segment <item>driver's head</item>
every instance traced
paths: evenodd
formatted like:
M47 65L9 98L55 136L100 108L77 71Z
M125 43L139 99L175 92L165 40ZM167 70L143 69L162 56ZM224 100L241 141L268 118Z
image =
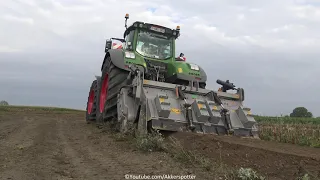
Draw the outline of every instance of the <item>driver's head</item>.
M157 53L157 47L155 46L150 46L150 49L151 53L155 53L153 54Z
M148 42L144 42L144 44L142 46L142 50L144 51L150 48L150 44Z
M163 57L166 57L167 55L166 51L166 47L163 45L161 45L159 49L159 55Z

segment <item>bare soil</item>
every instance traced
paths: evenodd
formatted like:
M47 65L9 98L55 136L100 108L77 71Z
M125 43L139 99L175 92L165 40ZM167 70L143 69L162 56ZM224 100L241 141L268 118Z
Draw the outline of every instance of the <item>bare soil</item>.
M142 175L159 175L163 174L182 175L194 174L198 180L216 179L218 173L214 169L209 171L195 167L185 166L171 158L169 154L162 152L143 153L139 151L128 142L115 140L112 135L99 129L92 124L85 124L85 112L53 112L41 110L37 111L18 111L0 112L0 179L40 179L106 179L110 180L125 179L125 174ZM253 168L270 179L294 179L308 173L320 178L320 149L310 148L278 143L228 137L219 137L185 133L177 133L172 136L180 140L186 149L202 154L214 162L221 161L232 168L247 167Z
M86 124L84 119L85 117L84 113L65 114L61 113L57 114L53 113L29 113L4 114L0 114L0 179L9 179L20 180L37 179L41 180L48 179L76 179L97 180L103 179L110 180L125 179L125 174L140 175L159 175L163 174L182 175L193 174L180 166L164 153L157 153L145 154L137 151L133 148L122 142L118 142L113 139L106 133L104 133L93 125Z
M315 148L305 147L289 144L253 139L225 136L212 136L187 133L177 133L172 135L181 142L185 148L191 151L202 154L216 162L222 162L231 167L239 168L241 167L252 168L270 179L296 179L303 176L305 174L309 174L315 179L320 179L320 148Z

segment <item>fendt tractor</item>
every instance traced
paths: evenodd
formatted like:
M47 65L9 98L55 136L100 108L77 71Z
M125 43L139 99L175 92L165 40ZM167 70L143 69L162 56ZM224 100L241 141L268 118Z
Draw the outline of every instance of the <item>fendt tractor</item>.
M177 132L190 132L221 135L232 135L244 137L258 137L258 131L257 124L249 109L243 106L244 96L244 90L227 81L217 80L216 82L222 86L219 90L215 91L206 88L207 77L205 71L197 64L186 62L183 52L175 58L175 41L180 35L180 27L173 29L158 25L136 21L131 26L127 27L128 14L125 15L125 30L123 38L111 38L106 40L105 51L105 56L101 68L101 76L97 76L91 85L87 104L86 119L87 123L92 123L103 124L109 122L113 122L120 132L126 132L132 127L138 132L144 134L154 130ZM116 40L121 42L121 46L114 46ZM233 93L227 92L234 89Z

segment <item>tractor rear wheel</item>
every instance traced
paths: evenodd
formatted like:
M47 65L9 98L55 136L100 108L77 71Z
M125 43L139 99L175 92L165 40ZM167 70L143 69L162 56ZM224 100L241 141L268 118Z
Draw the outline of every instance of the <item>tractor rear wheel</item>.
M128 81L127 78L129 74L129 72L121 69L115 66L112 62L110 58L111 57L108 57L102 70L101 82L100 91L100 96L98 106L99 112L100 114L98 119L99 123L103 123L107 121L113 121L113 120L117 121L117 102L118 94L120 91L122 87L126 86Z
M96 110L97 102L96 104L97 98L97 94L98 96L97 90L98 92L97 80L94 80L91 85L89 92L87 104L86 111L86 122L88 123L92 123L90 122L96 121Z

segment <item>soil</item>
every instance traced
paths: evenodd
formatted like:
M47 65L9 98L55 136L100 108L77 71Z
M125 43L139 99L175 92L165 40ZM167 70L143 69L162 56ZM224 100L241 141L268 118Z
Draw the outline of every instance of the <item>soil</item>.
M40 179L106 179L110 180L125 179L125 174L140 175L160 175L164 174L181 175L196 175L195 179L204 180L216 179L218 173L214 170L208 171L198 168L185 166L171 158L167 153L159 152L143 153L124 141L115 140L112 135L99 129L93 124L85 124L85 112L54 112L20 111L18 112L0 112L0 179ZM172 135L182 142L185 148L204 155L214 161L221 161L232 168L245 167L251 167L271 179L294 179L308 173L320 177L320 149L308 148L285 144L227 137L221 137L184 133L177 133Z
M296 179L306 174L310 175L316 179L320 179L320 149L318 148L304 147L291 144L286 144L275 142L265 141L254 139L243 138L227 136L212 136L199 134L183 133L176 133L172 136L180 141L183 146L187 149L197 153L202 154L209 158L215 162L221 162L221 161L229 166L238 168L242 167L247 168L252 168L270 179Z

